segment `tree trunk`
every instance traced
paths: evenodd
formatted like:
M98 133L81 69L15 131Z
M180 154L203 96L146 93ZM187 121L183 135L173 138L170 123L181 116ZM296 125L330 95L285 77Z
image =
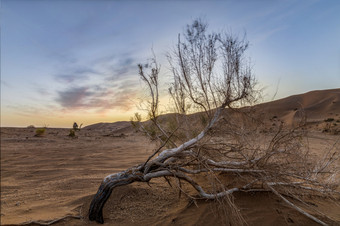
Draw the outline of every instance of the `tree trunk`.
M89 218L91 221L95 221L102 224L104 223L102 210L106 202L109 198L111 194L113 189L116 187L126 185L132 183L136 181L144 181L143 177L140 176L140 172L136 171L139 169L130 169L123 172L107 176L101 184L98 190L91 203L89 211Z

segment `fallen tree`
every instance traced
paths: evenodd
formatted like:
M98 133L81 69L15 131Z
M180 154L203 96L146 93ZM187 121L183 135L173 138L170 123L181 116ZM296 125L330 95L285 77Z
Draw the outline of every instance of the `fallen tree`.
M114 188L136 182L148 182L155 178L163 177L171 184L170 178L175 178L177 187L184 193L180 183L186 182L194 188L200 198L217 200L238 191L271 191L285 202L306 216L318 223L325 225L327 224L308 212L314 210L302 199L301 194L317 194L334 199L339 193L337 189L339 183L336 176L338 169L336 163L340 150L335 146L320 160L311 157L308 147L304 142L305 131L303 125L304 120L293 128L286 128L280 121L271 133L263 133L265 126L258 118L249 113L252 108L238 108L254 102L258 94L255 89L256 81L252 73L251 66L245 55L248 45L247 41L228 34L207 33L207 25L198 19L187 27L183 40L179 34L177 44L172 53L167 54L173 76L173 82L168 90L177 112L170 124L169 119L164 121L159 115L159 79L160 67L154 57L149 64L138 65L140 78L144 81L149 91L150 99L147 103L148 114L151 124L142 123L140 115L136 114L134 125L151 138L159 141L159 148L153 152L145 162L121 172L107 176L101 184L90 205L89 219L100 223L104 223L102 210ZM240 178L239 184L227 185L218 177L227 173L233 174ZM200 174L209 177L215 186L200 185L194 178ZM304 204L304 208L299 207L294 201ZM203 112L198 114L187 115L196 112ZM288 201L288 195L292 201Z

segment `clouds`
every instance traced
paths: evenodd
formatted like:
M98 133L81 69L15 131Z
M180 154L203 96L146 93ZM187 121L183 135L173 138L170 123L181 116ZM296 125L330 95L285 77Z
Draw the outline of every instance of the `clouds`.
M111 55L92 60L87 66L76 64L72 64L68 65L69 70L64 70L54 76L55 81L59 83L62 88L56 91L55 101L59 104L62 109L67 110L79 110L103 112L114 109L118 109L124 111L130 110L135 105L133 99L135 99L140 91L137 73L137 62L131 54L122 54L121 56Z
M109 110L117 109L124 111L130 110L134 105L133 99L136 98L138 91L132 88L136 85L134 81L127 81L118 86L108 87L104 86L106 85L96 86L69 87L62 91L58 91L56 101L62 107L66 110L94 110L98 112L103 112Z
M92 75L100 74L100 72L94 70L94 69L86 67L77 67L68 70L63 73L54 75L55 80L62 83L70 83L79 82L83 80L87 80L91 74Z
M112 66L113 74L114 77L117 78L127 74L128 72L132 72L132 71L137 69L136 63L133 58L129 57L124 59L119 59L117 63L116 64Z
M134 75L136 74L138 70L137 65L139 63L137 58L135 57L133 53L127 52L122 52L118 54L112 54L105 56L99 57L95 59L91 62L91 65L96 68L100 70L101 70L102 74L106 74L109 80L112 80L119 79L125 76L129 76Z
M58 92L58 98L55 100L58 102L64 107L67 108L74 108L81 107L85 102L86 97L91 96L91 92L89 92L87 87L78 87L76 88L69 88L63 91Z

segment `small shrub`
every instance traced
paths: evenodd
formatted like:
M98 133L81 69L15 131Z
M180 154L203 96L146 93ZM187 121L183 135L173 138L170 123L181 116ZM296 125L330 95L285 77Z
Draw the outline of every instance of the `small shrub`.
M137 127L137 122L134 121L132 117L130 119L130 123L135 130Z
M75 132L75 130L74 129L70 129L70 132L68 136L74 138L76 137Z
M142 117L141 116L139 113L135 113L134 115L135 116L130 118L130 122L132 126L135 130L135 132L138 132L140 129L140 125Z
M334 118L328 118L323 121L327 122L331 122L334 121Z
M78 128L78 125L75 121L73 125L73 130L76 131L80 131L80 130L82 126L82 123Z
M37 128L35 132L36 134L35 135L36 137L40 137L44 135L46 130L46 128Z
M69 130L71 131L70 132L68 136L72 138L77 138L76 133L76 131L80 131L81 128L83 124L82 123L79 127L78 125L75 121L73 124L73 128Z
M30 125L26 127L29 129L34 129L36 127L34 125Z

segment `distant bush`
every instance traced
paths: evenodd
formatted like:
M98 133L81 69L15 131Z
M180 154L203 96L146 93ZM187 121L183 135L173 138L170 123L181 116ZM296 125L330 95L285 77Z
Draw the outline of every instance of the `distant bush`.
M68 136L74 138L76 137L75 130L74 129L70 129L70 132Z
M334 118L328 118L323 121L327 122L331 122L334 121Z
M44 135L46 130L46 128L37 128L35 132L36 134L35 135L36 137L40 137Z
M130 118L130 122L132 126L135 130L135 132L137 132L141 130L141 127L143 127L141 124L142 117L139 113L135 113L134 115L135 116Z
M70 132L68 136L73 138L77 138L76 133L76 131L80 131L81 128L83 124L82 123L79 127L78 125L75 121L73 124L73 128L69 130L71 131Z
M75 131L79 131L81 128L83 124L81 124L78 128L78 125L75 121L73 125L73 130Z
M34 125L30 125L26 127L29 129L34 129L36 127Z

